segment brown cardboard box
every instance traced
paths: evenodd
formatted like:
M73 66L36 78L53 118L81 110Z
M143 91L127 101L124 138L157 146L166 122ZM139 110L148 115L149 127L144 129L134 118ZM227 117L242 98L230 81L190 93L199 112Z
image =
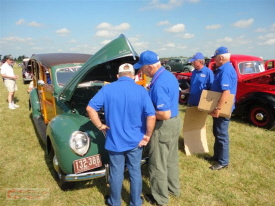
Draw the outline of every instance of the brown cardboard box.
M201 95L200 100L198 107L199 110L202 111L210 112L213 111L218 104L218 102L221 96L221 93L219 92L209 91L204 89ZM221 108L220 112L220 116L230 118L233 104L234 104L234 95L232 94L230 94L228 99L225 103L225 105Z
M183 127L183 131L184 145L186 155L188 156L192 154L198 154L207 153L209 152L206 135L206 126L205 126L208 113L206 112L200 111L199 112L198 107L187 107L185 114Z

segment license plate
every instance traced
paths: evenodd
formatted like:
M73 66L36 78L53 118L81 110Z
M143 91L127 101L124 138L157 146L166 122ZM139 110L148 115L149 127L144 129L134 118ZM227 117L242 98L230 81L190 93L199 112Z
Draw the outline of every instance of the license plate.
M74 169L75 174L90 170L99 167L103 166L102 165L101 159L99 154L96 155L92 156L91 156L84 158L73 161Z

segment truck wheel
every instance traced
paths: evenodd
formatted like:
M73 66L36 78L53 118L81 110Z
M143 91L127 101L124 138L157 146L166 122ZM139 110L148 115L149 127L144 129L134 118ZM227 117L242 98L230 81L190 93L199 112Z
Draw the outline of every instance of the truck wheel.
M179 103L182 104L186 104L188 100L189 94L187 93L182 93L180 90L179 95Z
M270 129L274 127L275 125L275 116L272 110L268 107L262 104L257 104L259 105L254 105L249 109L248 118L250 122L256 126L263 128Z
M191 72L189 68L185 67L184 69L183 67L183 72L186 73L187 73Z
M190 93L186 93L183 91L187 90L190 86L189 82L187 80L183 79L179 79L178 82L179 82L179 86L181 90L180 92L179 90L179 103L182 104L186 104L188 100L189 94Z

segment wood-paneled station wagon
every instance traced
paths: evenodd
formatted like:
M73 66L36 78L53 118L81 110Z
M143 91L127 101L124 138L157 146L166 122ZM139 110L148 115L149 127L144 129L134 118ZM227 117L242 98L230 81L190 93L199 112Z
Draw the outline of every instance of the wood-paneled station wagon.
M104 148L105 140L105 134L94 126L87 115L86 107L90 99L105 85L117 80L118 67L125 62L133 64L138 61L139 57L128 40L124 35L121 35L109 43L93 55L60 53L58 54L41 54L33 55L30 59L31 71L32 69L34 87L30 94L30 106L32 113L33 122L43 142L46 146L46 153L50 156L57 182L62 190L66 190L72 187L74 182L79 181L89 180L105 176L108 182L108 155ZM136 83L142 86L146 86L146 77L142 74L136 74ZM99 115L104 123L104 110L100 110ZM144 164L147 160L143 159L140 164Z

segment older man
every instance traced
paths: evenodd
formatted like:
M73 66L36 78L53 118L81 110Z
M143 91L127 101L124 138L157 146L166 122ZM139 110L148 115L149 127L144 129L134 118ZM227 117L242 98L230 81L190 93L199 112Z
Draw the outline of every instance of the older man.
M175 196L179 196L180 194L179 172L178 165L178 141L180 133L180 118L178 115L178 107L179 87L178 82L174 75L165 69L161 64L157 54L149 50L142 53L138 62L134 66L135 69L139 69L146 75L152 78L149 88L149 94L155 107L157 120L154 132L148 145L149 153L149 159L148 166L150 178L151 194L146 194L144 198L152 204L163 205L168 204L169 198L169 193Z
M202 53L199 52L193 55L193 56L189 61L194 67L195 68L192 73L190 84L190 94L188 100L188 106L198 106L199 103L202 90L210 90L214 77L212 70L211 70L205 66L205 61L204 57Z
M13 110L20 106L18 104L17 106L14 102L14 95L16 90L17 92L17 87L16 80L18 77L18 76L14 74L13 68L12 66L13 62L13 58L11 55L7 55L9 56L6 56L6 61L1 67L1 74L4 81L4 83L8 91L8 108Z
M235 70L230 62L230 53L227 48L222 46L217 49L212 57L215 61L217 68L212 86L210 91L221 92L222 94L215 109L210 113L213 118L213 133L215 137L214 150L214 155L209 159L218 162L212 165L209 169L215 170L219 170L224 168L228 166L229 162L229 135L228 131L230 120L229 118L221 117L219 115L220 110L224 106L227 99L230 94L236 95L237 85L237 75ZM235 107L233 105L232 112Z
M142 147L147 145L153 132L155 125L155 111L152 103L146 89L134 82L134 76L135 72L133 67L131 64L125 63L120 66L118 72L118 80L110 84L104 86L90 101L87 107L87 111L90 118L94 125L100 130L106 131L106 139L105 148L108 152L110 161L110 196L106 196L106 204L114 206L121 205L121 193L124 170L124 166L126 163L130 176L130 206L138 206L142 205L141 193L142 191L142 181L140 163L143 151ZM104 107L106 124L102 124L97 112L97 111Z

